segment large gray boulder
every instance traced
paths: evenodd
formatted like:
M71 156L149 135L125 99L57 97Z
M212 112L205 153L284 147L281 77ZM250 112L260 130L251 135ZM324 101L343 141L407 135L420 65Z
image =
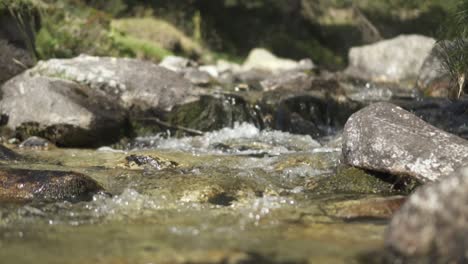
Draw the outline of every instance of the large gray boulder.
M69 59L53 59L41 62L31 71L41 76L56 77L73 81L82 85L88 86L97 92L117 102L126 109L151 110L169 111L173 106L180 104L196 99L193 88L189 81L183 78L178 74L172 71L159 66L150 62L135 59L103 57L95 57L86 55L82 55L75 58Z
M394 216L387 231L386 238L386 245L394 255L391 257L394 262L396 257L401 259L398 263L432 263L468 263L468 167L465 167L438 182L425 185L417 190Z
M396 82L416 80L420 69L425 59L431 51L435 43L434 39L428 37L416 35L403 35L392 39L382 41L372 44L359 47L355 47L351 48L348 55L349 59L349 65L345 73L354 77L380 82Z
M1 89L2 97L0 104L0 112L8 117L6 126L15 132L19 137L24 139L34 135L44 137L61 146L78 147L92 146L110 143L118 139L126 121L126 112L110 98L87 86L80 85L72 81L50 77L34 76L29 72L25 72L4 84Z
M352 115L345 125L343 139L343 154L346 163L360 168L397 175L414 177L418 180L424 182L434 181L445 177L462 165L468 162L468 141L438 129L399 107L388 103L377 103L367 107Z

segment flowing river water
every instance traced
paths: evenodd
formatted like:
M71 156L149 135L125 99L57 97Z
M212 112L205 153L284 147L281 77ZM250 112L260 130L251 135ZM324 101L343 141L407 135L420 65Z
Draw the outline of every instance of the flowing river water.
M382 247L386 220L370 219L347 220L336 216L329 209L331 204L352 199L374 197L374 194L364 194L314 191L316 180L331 177L341 166L340 137L336 136L318 143L309 136L296 135L275 131L260 131L252 125L243 124L209 133L202 136L177 139L157 137L138 138L121 150L102 148L97 150L65 149L36 150L16 149L31 160L8 165L8 167L76 171L90 176L102 184L108 193L96 195L91 201L73 203L69 202L14 204L0 205L0 263L61 263L314 263L357 263L362 254ZM125 160L130 155L151 156L154 162L142 166Z

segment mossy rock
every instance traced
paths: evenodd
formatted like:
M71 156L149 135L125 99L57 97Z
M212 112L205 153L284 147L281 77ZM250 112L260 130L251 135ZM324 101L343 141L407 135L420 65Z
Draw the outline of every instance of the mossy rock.
M261 126L261 120L257 111L240 96L232 95L223 95L218 97L208 96L202 96L200 100L177 107L168 115L168 119L171 124L198 130L206 132L207 131L219 130L225 127L233 127L235 123L239 123L246 122L255 124L257 126Z
M150 136L158 133L170 131L171 135L174 135L178 137L188 135L192 136L200 133L190 133L189 130L193 130L202 133L221 129L227 127L234 127L235 123L241 123L246 122L254 124L258 127L262 127L263 125L260 115L256 109L242 97L235 95L220 95L218 96L202 95L199 100L174 107L169 113L137 112L131 114L130 120L133 136ZM160 116L156 119L154 116Z
M311 190L313 193L322 195L339 193L348 194L382 194L386 195L395 194L408 194L420 184L414 180L408 179L397 179L391 176L385 175L374 175L360 169L352 167L341 167L334 175L311 180L306 185L307 189Z

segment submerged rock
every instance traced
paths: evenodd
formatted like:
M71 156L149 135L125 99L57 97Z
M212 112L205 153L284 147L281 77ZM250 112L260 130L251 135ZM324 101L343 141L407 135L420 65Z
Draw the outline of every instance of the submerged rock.
M89 199L98 192L103 191L103 188L96 181L85 175L79 173L62 171L33 170L23 169L0 169L0 201L24 202L27 201L54 201L69 200L76 201Z
M468 154L468 141L438 129L399 107L388 103L376 103L361 110L350 117L344 128L343 143L343 154L346 163L360 168L402 176L411 176L422 182L434 181L445 177L467 162Z
M71 81L49 77L31 76L30 72L25 72L4 84L1 89L3 95L0 104L0 112L8 117L7 127L16 132L17 136L23 139L33 136L44 137L61 146L75 147L92 146L114 142L120 137L126 122L126 115L123 109L111 99L97 91Z
M338 193L343 194L396 194L409 193L414 188L415 183L408 181L398 183L397 179L387 178L380 178L370 174L362 170L350 167L346 168L341 168L333 175L328 176L315 179L312 179L306 183L306 189L320 195L327 194L334 194Z
M468 237L468 191L468 168L464 167L451 175L442 179L438 182L425 185L419 189L411 196L398 213L393 217L386 234L386 245L402 262L421 263L464 263L468 261L467 253Z
M19 147L22 148L35 149L46 150L54 146L53 145L50 141L49 141L46 139L34 136L28 138L19 144Z
M411 80L415 80L425 59L435 44L435 40L431 38L417 35L403 35L392 39L385 40L372 44L364 46L351 48L348 55L349 59L349 65L345 72L352 76L373 81L396 82Z
M348 220L359 219L368 219L372 218L381 219L387 219L391 217L402 205L406 199L404 196L391 196L389 197L368 198L357 200L352 200L333 203L325 207L326 212L330 216L341 218Z
M237 123L248 122L260 127L262 123L256 109L241 97L236 95L224 94L226 95L212 96L201 96L199 100L194 102L176 107L168 116L169 122L173 125L180 126L205 132L221 129L225 127L233 127Z
M152 155L137 155L133 154L126 157L125 158L125 162L119 165L123 167L131 169L146 169L144 168L151 169L160 170L168 168L173 168L179 165L177 164L179 163L165 159Z

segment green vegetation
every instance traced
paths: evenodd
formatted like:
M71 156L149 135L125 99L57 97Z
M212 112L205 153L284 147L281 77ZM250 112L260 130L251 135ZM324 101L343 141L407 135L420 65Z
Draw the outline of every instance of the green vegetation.
M83 53L99 55L137 57L157 61L167 54L174 54L208 62L222 57L239 61L246 56L252 48L263 47L282 57L297 59L310 58L317 64L331 68L341 68L347 65L347 52L350 47L364 44L406 33L417 33L434 36L440 24L447 16L451 7L456 6L457 0L417 0L413 1L397 0L329 0L295 0L287 1L265 0L176 1L170 0L147 1L141 0L0 0L0 10L29 8L39 6L42 13L42 29L38 34L36 45L39 58L44 59L55 57L71 57Z
M9 11L17 11L34 10L42 6L43 6L43 2L39 0L1 0L0 3L0 12Z
M172 52L169 51L162 47L156 42L152 42L145 40L140 39L117 32L113 32L112 38L116 43L129 50L136 57L141 59L145 59L149 60L158 61L162 60L165 56L172 55Z
M193 58L197 58L201 56L202 50L201 46L199 45L174 26L164 20L148 17L143 18L134 18L116 19L111 22L111 28L115 31L119 32L127 38L147 43L146 46L154 45L158 45L161 53L162 49L166 50L166 55L169 51ZM140 42L132 41L127 44L137 44ZM130 48L134 47L137 48L142 45L131 45ZM157 49L157 47L153 47L153 49Z
M442 66L450 75L452 83L453 83L452 88L449 94L452 98L458 99L466 88L468 73L468 1L464 0L465 1L460 1L455 10L446 23L442 31L441 32L437 47L434 51L435 55L441 60Z
M37 36L36 44L39 57L43 59L57 57L61 58L66 57L73 57L83 53L94 55L109 56L134 56L131 50L121 45L114 39L110 33L110 18L107 14L82 4L62 1L47 1L47 5L42 11L42 27Z

